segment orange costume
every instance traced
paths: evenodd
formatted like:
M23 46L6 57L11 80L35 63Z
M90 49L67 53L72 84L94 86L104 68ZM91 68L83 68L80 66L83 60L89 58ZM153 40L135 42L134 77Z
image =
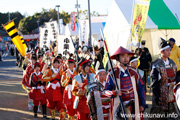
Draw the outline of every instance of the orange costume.
M65 89L63 95L63 102L65 105L67 114L70 115L67 117L72 118L73 118L76 113L76 111L77 110L73 109L73 105L75 97L76 96L72 95L72 80L77 73L74 67L72 72L70 69L68 69L64 72L63 72L61 80L61 84L64 88L65 86ZM69 77L67 76L67 72L68 72L72 75Z
M55 107L59 113L59 117L63 119L64 119L65 115L63 101L63 90L60 83L62 71L61 71L58 69L51 68L53 69L48 69L44 75L43 76L43 80L44 82L48 82L48 84L46 88L46 97L48 102L47 107L50 108L50 113L52 117L52 119L55 119Z

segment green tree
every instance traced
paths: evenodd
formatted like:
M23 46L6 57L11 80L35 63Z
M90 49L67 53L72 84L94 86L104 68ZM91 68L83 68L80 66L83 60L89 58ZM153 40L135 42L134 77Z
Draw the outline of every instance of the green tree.
M19 12L18 11L10 13L10 17L11 21L13 18L15 23L16 28L17 28L20 20L24 18L24 16ZM0 25L2 24L6 24L8 22L9 18L8 17L8 13L0 13ZM5 31L2 26L1 28L0 26L0 31L1 30Z
M22 19L19 24L18 29L24 34L28 34L32 32L32 31L38 27L37 22L39 19L39 26L43 25L46 22L50 21L51 19L53 20L57 20L57 11L55 9L51 9L47 10L48 9L42 9L42 12L40 13L36 13L32 16L28 16L28 17ZM62 13L60 13L60 19L63 19L63 23L65 26L68 22L69 24L70 18L70 14L66 13L68 12L62 11Z

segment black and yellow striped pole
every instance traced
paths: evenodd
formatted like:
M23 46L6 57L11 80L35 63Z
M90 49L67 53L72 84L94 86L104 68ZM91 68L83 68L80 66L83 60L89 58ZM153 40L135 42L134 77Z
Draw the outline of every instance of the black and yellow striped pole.
M11 38L11 39L18 50L21 54L23 56L27 55L26 54L25 50L21 41L20 36L19 36L16 28L15 25L14 21L9 22L8 24L4 25L2 25L8 34Z

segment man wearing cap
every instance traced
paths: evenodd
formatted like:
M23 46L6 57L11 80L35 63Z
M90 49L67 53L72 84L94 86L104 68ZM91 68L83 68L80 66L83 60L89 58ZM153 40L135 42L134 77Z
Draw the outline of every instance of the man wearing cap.
M144 40L142 40L141 44L141 48L137 48L135 52L137 56L138 58L139 56L140 64L138 68L139 68L139 69L144 71L144 78L143 79L146 87L147 79L147 75L149 71L150 65L151 67L152 58L148 48L146 46L145 48L146 41Z
M55 120L55 107L56 109L57 110L59 114L59 118L62 120L66 119L65 118L65 113L64 108L65 110L63 103L63 90L61 84L61 77L60 72L59 61L56 57L55 59L54 57L52 65L53 64L51 69L47 69L47 70L43 76L43 80L44 82L48 82L48 84L46 88L46 97L48 102L47 106L50 110L50 112L52 120Z
M37 58L35 54L33 54L31 58L30 62L27 66L26 71L25 69L25 73L22 80L22 86L25 91L26 89L26 91L28 94L28 109L31 110L32 110L33 105L32 101L29 97L29 93L31 89L29 82L30 77L34 70L33 71L33 66L34 64L37 60Z
M90 120L90 116L89 118L90 113L87 103L87 99L85 95L86 95L87 91L86 86L91 83L95 82L95 75L92 73L90 73L90 66L89 61L85 60L87 59L81 59L79 63L80 68L81 66L81 73L77 75L73 78L73 84L72 82L73 87L72 88L72 92L75 96L76 97L74 103L74 107L72 108L77 109L77 119L80 120Z
M102 104L103 114L104 120L109 120L110 116L109 114L110 110L110 105L111 99L110 98L106 96L104 92L101 92L101 98ZM101 87L100 89L102 89L99 91L104 91L105 86L106 84L106 80L107 74L103 66L100 66L98 69L97 74L97 78L98 82Z
M138 91L139 89L138 82L140 77L139 76L136 71L132 70L130 66L128 66L130 56L135 55L132 52L122 47L118 47L120 48L109 58L114 59L115 59L120 62L120 65L114 68L115 75L113 75L112 69L111 71L110 69L109 74L107 80L106 86L106 90L105 94L110 97L113 98L111 104L111 120L114 120L119 119L115 116L121 114L118 112L118 106L120 105L120 101L119 96L121 96L125 108L126 114L128 119L132 119L139 120L141 119L139 115L140 115L140 112L143 112L145 107L140 101L139 98L143 98L145 97L143 93ZM117 81L117 85L114 78L114 77L115 76ZM133 116L130 115L135 115L135 117ZM119 89L116 88L118 87Z
M180 73L180 59L179 61L180 55L180 48L174 43L176 42L174 38L170 38L169 40L169 44L171 48L171 53L169 58L173 60L177 66L177 78L175 79L179 79Z
M152 104L151 113L154 114L162 114L166 115L166 117L167 118L161 118L161 119L165 120L166 119L176 119L171 116L167 116L168 114L173 113L177 114L176 113L175 108L173 102L175 102L174 94L173 93L173 89L175 85L175 84L179 82L177 78L176 80L176 73L177 67L173 60L169 58L170 54L170 47L165 40L161 38L159 43L159 47L161 55L161 57L153 62L152 67L151 75L152 81L152 87L153 91ZM154 120L159 119L159 118L151 118Z
M67 115L68 113L68 119L70 120L74 120L74 115L76 114L76 110L74 109L73 108L74 99L75 99L74 95L72 95L72 81L74 77L75 76L77 75L75 67L74 68L75 63L74 59L70 58L67 61L67 63L68 67L66 71L64 71L62 75L61 82L62 87L65 87L65 89L63 93L63 103L65 104Z

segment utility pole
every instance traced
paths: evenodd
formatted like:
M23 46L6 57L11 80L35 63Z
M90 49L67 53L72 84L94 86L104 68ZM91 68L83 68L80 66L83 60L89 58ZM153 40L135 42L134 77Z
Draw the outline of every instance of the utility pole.
M77 19L79 19L79 10L78 9L80 8L80 4L78 4L78 0L76 0L75 8L77 8Z
M10 13L8 11L8 22L12 21L11 20L10 17Z
M39 32L39 24L40 20L38 18L37 22L38 28L38 34Z
M58 22L59 34L60 36L60 23L59 19L60 19L59 13L59 9L60 5L56 5L56 6L58 9L57 18L58 16Z
M88 10L89 22L89 40L88 40L90 47L91 45L91 19L90 6L90 0L88 0Z

